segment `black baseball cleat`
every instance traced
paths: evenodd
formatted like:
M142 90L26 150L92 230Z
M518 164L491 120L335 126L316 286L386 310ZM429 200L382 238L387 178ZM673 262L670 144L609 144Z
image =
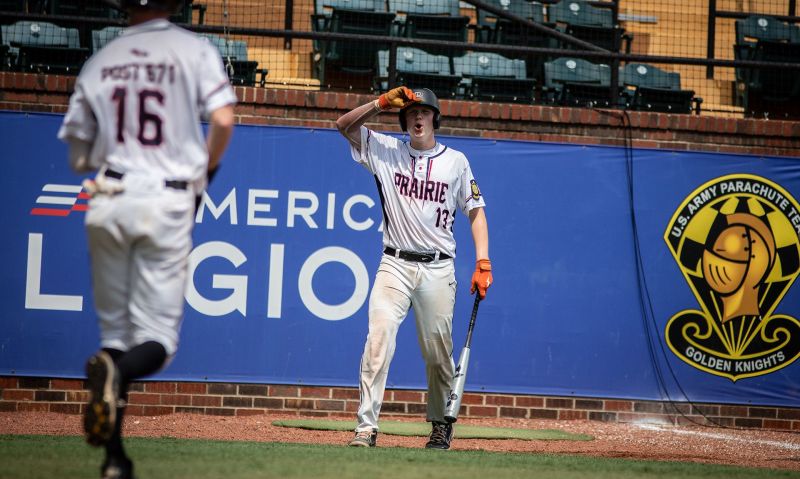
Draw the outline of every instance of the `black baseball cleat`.
M133 479L133 463L126 457L119 458L117 457L107 457L101 468L101 479Z
M432 422L432 431L429 440L426 444L425 448L439 449L446 450L450 448L450 444L453 438L453 428L452 424L440 422Z
M371 430L357 431L354 437L348 444L349 446L360 447L374 447L376 446L378 431L375 429Z
M90 445L98 447L107 444L115 428L119 390L119 374L110 356L105 351L101 351L89 358L86 364L87 384L90 394L90 398L85 410L84 421L84 429L87 441Z

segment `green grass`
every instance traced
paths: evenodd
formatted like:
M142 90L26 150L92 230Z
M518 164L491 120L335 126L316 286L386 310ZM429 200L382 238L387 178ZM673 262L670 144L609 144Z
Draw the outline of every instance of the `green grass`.
M442 478L475 479L501 479L505 478L590 479L634 478L719 479L797 478L797 472L706 465L593 458L577 456L539 454L495 453L480 451L435 451L422 449L388 448L365 449L340 446L168 439L127 438L126 442L128 453L136 463L136 474L141 479L220 479L299 478L327 479L372 477L381 479ZM86 445L81 437L41 436L4 436L0 437L0 478L7 479L70 479L98 477L102 452Z
M568 433L560 430L541 429L537 430L531 429L504 428L464 425L455 423L455 436L460 439L511 439L534 440L558 440L587 441L595 439L589 435ZM348 431L353 431L356 425L355 421L317 419L296 419L292 420L276 420L271 423L278 426L317 430ZM423 422L380 421L380 434L407 436L427 436L430 432L430 424Z

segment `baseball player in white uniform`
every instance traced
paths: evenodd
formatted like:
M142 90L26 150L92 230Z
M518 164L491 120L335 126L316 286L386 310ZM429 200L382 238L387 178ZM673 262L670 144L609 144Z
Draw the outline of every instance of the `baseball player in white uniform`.
M213 45L192 33L171 24L167 17L178 8L180 0L124 0L113 5L128 12L131 27L88 60L79 75L58 137L69 144L71 167L78 172L99 170L94 180L83 183L91 198L85 221L91 262L95 308L99 321L102 349L89 359L86 367L90 399L85 411L84 426L88 443L106 448L106 457L100 472L104 478L130 478L134 467L122 447L121 426L129 382L154 373L166 365L176 351L181 323L196 199L219 164L233 131L233 109L236 99L225 72L220 54ZM205 139L199 121L204 115L209 121L208 135Z
M355 435L348 445L372 447L376 445L378 422L390 364L395 350L397 332L410 307L414 308L419 342L426 365L428 385L427 420L433 425L427 448L449 449L453 435L452 425L445 421L444 412L454 373L452 330L452 321L456 290L454 263L456 245L453 235L453 223L459 210L469 218L477 259L471 290L483 298L492 280L488 249L488 229L484 209L485 203L464 154L437 142L434 133L440 122L440 108L435 94L429 89L411 90L406 87L398 87L347 113L337 120L337 127L350 143L352 158L375 175L384 214L383 254L370 296L368 334L360 365L360 404ZM398 107L401 127L411 137L406 142L368 129L362 125L378 113Z

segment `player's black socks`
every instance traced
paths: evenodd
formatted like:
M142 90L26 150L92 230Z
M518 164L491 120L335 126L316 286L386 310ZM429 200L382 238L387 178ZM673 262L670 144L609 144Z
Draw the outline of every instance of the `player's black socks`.
M127 458L123 447L121 435L125 407L118 407L116 411L117 415L117 418L114 430L106 445L106 457L123 458ZM123 398L127 401L127 392Z
M117 349L107 348L102 348L103 351L107 353L111 357L112 361L116 364L119 360L125 353L122 351Z
M133 348L126 353L116 362L124 389L127 390L127 385L132 381L136 379L151 375L159 370L164 364L167 358L167 352L163 345L154 341L148 341Z

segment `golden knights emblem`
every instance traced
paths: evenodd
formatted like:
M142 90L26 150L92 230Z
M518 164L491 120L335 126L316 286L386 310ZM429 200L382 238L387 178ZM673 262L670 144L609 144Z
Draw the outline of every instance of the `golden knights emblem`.
M703 371L735 380L765 374L787 366L800 356L800 321L786 314L775 314L775 310L800 272L800 204L780 186L762 177L744 174L735 174L714 179L701 186L686 197L673 216L663 236L702 309L681 311L671 317L666 327L665 337L669 347L682 360Z

